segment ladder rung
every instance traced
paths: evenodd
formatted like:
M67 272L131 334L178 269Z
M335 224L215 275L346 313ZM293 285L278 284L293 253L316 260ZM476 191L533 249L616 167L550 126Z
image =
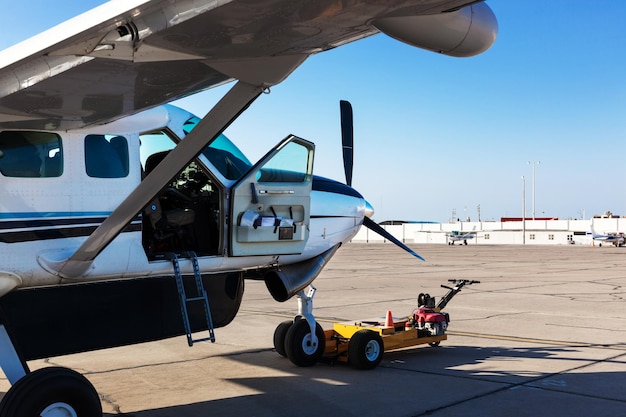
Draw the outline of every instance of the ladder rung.
M187 302L192 301L204 301L205 298L203 297L195 297L191 298L186 298L186 300Z
M208 342L210 340L211 342L215 342L215 337L210 337L210 336L208 337L204 337L201 339L193 339L194 342Z

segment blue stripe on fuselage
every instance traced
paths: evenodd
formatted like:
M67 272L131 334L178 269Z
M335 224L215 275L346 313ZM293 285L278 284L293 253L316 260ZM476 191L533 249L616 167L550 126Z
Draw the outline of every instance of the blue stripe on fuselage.
M345 195L354 197L359 198L363 198L363 196L353 188L343 183L334 180L319 176L313 176L312 189L315 191L327 192L332 193Z

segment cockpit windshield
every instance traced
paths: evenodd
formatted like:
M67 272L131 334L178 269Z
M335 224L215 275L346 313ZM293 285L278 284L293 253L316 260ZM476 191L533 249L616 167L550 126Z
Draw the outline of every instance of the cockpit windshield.
M237 180L243 176L253 165L242 152L224 135L220 134L210 145L206 147L202 153L220 172L226 179L233 180ZM196 117L192 117L183 125L183 129L186 135L197 125L200 119Z

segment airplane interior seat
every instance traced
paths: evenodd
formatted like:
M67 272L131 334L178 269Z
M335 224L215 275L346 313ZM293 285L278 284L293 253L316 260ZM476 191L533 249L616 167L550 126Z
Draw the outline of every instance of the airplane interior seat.
M128 176L128 170L124 168L124 164L122 162L119 154L112 145L103 135L88 135L85 139L85 162L87 174L91 177L100 178L122 178Z
M62 160L62 154L58 151L54 156L50 158L46 158L44 169L44 177L60 177L63 171Z
M158 195L143 211L146 213L150 220L152 226L158 239L163 239L169 236L173 232L179 232L182 227L194 223L195 219L195 210L183 207L172 207L165 209L162 208L162 196ZM145 165L145 174L148 175L167 155L170 151L163 151L150 155L147 159Z
M117 154L125 172L129 172L128 142L125 137L121 136L116 136L111 139L110 142L111 147L115 150Z
M169 151L160 151L162 152L157 152L151 155L146 159L145 166L145 175L147 175L155 169L169 153Z
M4 176L11 177L41 177L41 169L42 161L36 146L30 143L21 133L13 131L4 131L0 133L0 171Z

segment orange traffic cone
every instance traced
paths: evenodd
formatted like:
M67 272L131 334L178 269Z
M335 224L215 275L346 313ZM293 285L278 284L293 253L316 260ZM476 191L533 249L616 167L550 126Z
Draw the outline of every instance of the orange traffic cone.
M385 328L386 327L394 327L394 324L391 310L388 310L386 314Z

